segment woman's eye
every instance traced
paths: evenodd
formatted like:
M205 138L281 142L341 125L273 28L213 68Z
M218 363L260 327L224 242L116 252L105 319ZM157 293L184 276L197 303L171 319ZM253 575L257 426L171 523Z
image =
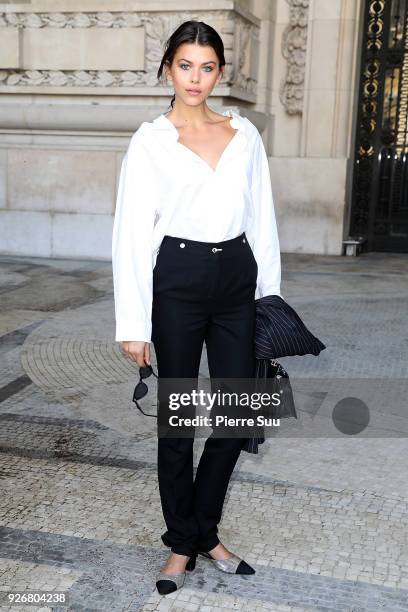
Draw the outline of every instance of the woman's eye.
M184 70L190 67L188 66L190 65L182 63L184 64L180 64L180 68L183 70ZM203 68L206 72L210 72L214 69L210 66L207 66Z

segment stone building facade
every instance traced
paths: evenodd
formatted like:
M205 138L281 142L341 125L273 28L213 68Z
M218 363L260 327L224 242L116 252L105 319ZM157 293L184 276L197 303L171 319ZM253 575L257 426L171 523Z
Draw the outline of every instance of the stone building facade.
M144 0L23 0L0 4L0 211L1 253L56 257L110 258L111 234L120 164L130 138L141 122L167 111L173 89L157 82L156 75L166 38L181 22L192 19L205 21L217 29L224 41L227 63L225 76L208 101L214 111L232 108L245 115L260 129L268 154L282 251L341 255L350 226L354 144L358 112L359 74L365 5L368 0Z

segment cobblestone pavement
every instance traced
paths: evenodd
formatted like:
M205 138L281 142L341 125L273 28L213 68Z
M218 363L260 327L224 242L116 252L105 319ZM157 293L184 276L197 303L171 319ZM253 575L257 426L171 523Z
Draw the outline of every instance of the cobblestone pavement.
M155 421L140 414L130 401L138 368L123 356L119 343L115 343L111 267L109 262L0 257L0 591L61 590L69 596L69 609L89 611L218 610L328 611L339 612L408 611L408 462L405 382L408 378L408 342L407 319L408 293L407 260L405 255L372 253L353 258L284 254L282 294L327 347L320 355L280 359L291 375L299 417L295 424L288 422L260 447L259 456L242 453L230 483L219 534L226 545L257 568L254 576L231 576L221 573L201 556L182 590L162 598L155 590L155 576L168 554L159 536L165 530L157 484ZM343 435L332 418L333 402L344 396L359 397L361 391L370 409L370 422L359 435ZM66 610L66 607L9 606L4 599L0 610ZM155 389L149 378L150 395L142 401L147 411L155 412ZM195 464L200 456L204 439L195 440ZM209 374L204 349L200 373Z

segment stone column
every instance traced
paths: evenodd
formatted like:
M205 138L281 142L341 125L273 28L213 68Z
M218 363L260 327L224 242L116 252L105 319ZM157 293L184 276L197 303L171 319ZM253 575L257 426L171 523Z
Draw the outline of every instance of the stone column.
M341 255L346 197L347 162L350 155L353 106L357 90L355 69L358 57L358 34L361 0L278 0L276 12L276 36L275 55L281 54L283 61L276 65L273 78L272 106L275 110L274 132L271 163L280 226L281 246L283 251Z

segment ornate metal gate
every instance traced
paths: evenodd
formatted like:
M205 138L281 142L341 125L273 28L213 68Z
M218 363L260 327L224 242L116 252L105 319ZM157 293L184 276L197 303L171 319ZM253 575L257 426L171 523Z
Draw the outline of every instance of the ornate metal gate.
M364 33L362 44L361 70L353 177L350 235L366 237L368 250L408 252L408 0L365 0Z

